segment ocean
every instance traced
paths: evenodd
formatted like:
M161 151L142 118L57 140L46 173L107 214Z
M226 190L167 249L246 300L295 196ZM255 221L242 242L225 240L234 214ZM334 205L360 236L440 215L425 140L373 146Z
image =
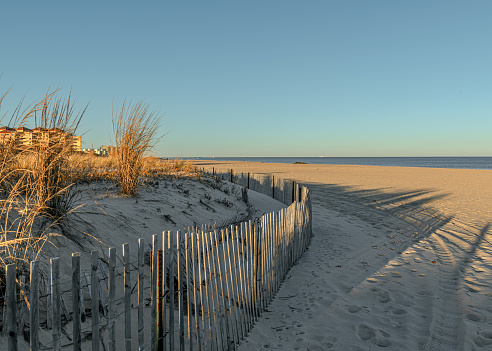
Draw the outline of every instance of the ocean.
M208 158L204 157L185 158L186 159L194 160L237 161L259 162L270 163L282 163L291 164L297 162L302 162L310 164L354 165L388 166L411 167L443 168L460 169L475 169L492 170L492 157L212 157Z

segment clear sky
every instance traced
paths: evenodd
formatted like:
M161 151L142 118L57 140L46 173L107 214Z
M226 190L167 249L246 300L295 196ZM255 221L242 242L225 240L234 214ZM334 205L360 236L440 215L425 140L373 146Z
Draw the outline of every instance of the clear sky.
M9 116L23 96L28 103L42 98L49 88L61 88L65 97L71 88L79 109L90 103L81 127L84 147L105 145L112 141L112 104L143 99L154 109L163 113L161 134L166 134L158 146L155 154L164 156L492 156L492 1L408 1L382 0L298 1L276 0L208 1L31 1L4 2L0 8L0 93L13 89L2 105L0 114Z

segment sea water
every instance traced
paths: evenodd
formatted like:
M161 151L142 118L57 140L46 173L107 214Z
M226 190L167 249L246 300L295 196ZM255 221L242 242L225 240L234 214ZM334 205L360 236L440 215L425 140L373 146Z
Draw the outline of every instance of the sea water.
M492 170L492 157L213 157L207 158L201 157L186 158L184 159L203 160L226 161L240 161L255 162L292 164L296 162L303 162L309 164L351 165L391 166L406 167L450 168L455 169L479 169Z

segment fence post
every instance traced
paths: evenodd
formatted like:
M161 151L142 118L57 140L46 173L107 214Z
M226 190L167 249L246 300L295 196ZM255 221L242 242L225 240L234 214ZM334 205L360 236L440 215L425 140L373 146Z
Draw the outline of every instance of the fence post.
M293 181L292 184L292 201L291 203L295 202L295 187L296 189L295 185L295 181Z
M275 179L273 174L272 177L272 198L275 199Z

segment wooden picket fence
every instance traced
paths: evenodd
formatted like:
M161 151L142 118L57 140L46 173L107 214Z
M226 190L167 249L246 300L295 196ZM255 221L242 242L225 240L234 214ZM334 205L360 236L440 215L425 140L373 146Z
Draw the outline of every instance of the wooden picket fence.
M288 271L308 247L312 230L311 191L293 182L264 176L217 172L214 168L212 176L226 179L266 194L291 205L279 212L265 214L260 219L221 229L203 226L183 232L166 232L153 236L150 250L146 250L143 239L139 239L136 263L131 261L128 243L122 246L122 255L117 257L116 248L110 248L107 257L99 257L99 251L91 251L90 274L81 270L81 253L72 253L71 282L60 282L60 259L55 257L50 260L50 275L45 294L40 284L39 260L31 262L29 282L19 284L14 264L6 266L6 308L2 332L8 339L8 350L17 351L19 331L29 342L30 350L52 349L56 351L68 348L116 351L124 346L125 350L234 350L251 329L275 295ZM116 264L117 259L123 262L121 266Z

